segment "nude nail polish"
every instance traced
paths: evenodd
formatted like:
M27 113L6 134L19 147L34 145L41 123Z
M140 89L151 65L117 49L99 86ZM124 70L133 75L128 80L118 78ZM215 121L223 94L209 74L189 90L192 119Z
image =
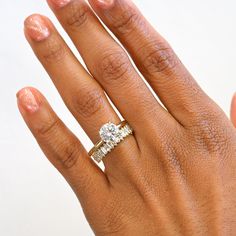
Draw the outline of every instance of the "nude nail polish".
M61 8L65 6L70 2L72 1L70 0L48 0L49 3L58 8Z
M33 40L37 41L41 41L49 37L50 33L49 27L48 27L47 23L43 17L39 15L33 15L29 17L25 20L25 29L27 33Z
M111 6L114 2L114 0L97 0L98 3L104 6Z
M39 99L34 95L33 90L32 92L30 88L25 88L21 90L17 93L17 95L18 103L20 107L21 108L25 111L29 113L34 113L39 110L40 103Z

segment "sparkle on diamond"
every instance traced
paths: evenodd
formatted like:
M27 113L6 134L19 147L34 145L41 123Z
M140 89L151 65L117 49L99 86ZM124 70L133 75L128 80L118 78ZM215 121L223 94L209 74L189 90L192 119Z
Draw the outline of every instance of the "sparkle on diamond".
M110 122L111 123L108 123L102 126L102 127L99 132L100 136L103 141L107 143L108 142L116 142L118 140L120 132L119 133L119 128L114 124Z

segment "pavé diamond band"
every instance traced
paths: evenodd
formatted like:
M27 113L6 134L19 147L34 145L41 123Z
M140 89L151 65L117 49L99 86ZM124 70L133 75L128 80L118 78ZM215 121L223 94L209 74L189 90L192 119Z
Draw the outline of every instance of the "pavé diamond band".
M122 121L120 124L116 125L110 122L102 126L99 132L101 139L98 143L97 142L88 154L97 162L101 162L104 157L109 153L122 141L128 136L132 134L133 132L132 128L131 128L127 122L128 121Z

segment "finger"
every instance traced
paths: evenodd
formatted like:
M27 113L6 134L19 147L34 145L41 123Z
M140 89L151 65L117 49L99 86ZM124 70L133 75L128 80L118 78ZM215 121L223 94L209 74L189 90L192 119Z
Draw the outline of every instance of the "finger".
M91 202L95 205L107 195L108 188L107 181L104 174L93 162L88 156L84 148L79 141L68 129L56 115L44 97L34 88L23 88L17 95L19 109L26 123L36 139L46 156L65 178L71 186L79 198L83 206L86 208L86 203Z
M51 78L69 109L94 143L98 140L98 131L101 126L108 121L119 123L120 120L108 100L102 88L87 72L79 62L58 33L50 21L45 17L38 15L32 15L25 20L25 34L32 48Z
M73 41L75 45L81 54L90 72L102 86L123 116L133 127L137 131L143 127L143 122L151 119L152 112L158 113L161 121L162 117L166 121L165 111L159 104L135 70L123 49L115 42L102 26L85 1L82 0L66 1L66 4L61 4L61 1L53 0L47 0L50 6L65 29Z
M139 69L144 76L158 95L162 102L175 118L182 123L192 115L196 109L199 109L199 104L202 104L202 99L205 95L187 70L180 61L170 46L155 30L142 15L135 5L129 0L111 0L107 1L93 0L89 0L93 8L101 19L118 38L130 54Z
M117 124L121 121L113 109L100 85L88 74L69 49L49 20L43 16L37 15L32 15L25 21L25 30L26 36L35 53L49 74L65 102L78 121L94 143L100 140L99 131L102 125L103 125L109 121ZM125 153L131 147L135 148L137 144L134 137L130 136L111 153L108 154L106 158L103 159L105 166L110 169L115 165L115 160L119 159L119 167L112 173L119 173L130 160L126 155L120 155L121 153ZM114 158L114 156L119 156L119 158Z
M236 95L235 93L232 99L231 108L231 113L230 111L231 115L231 120L233 124L235 127L236 129Z

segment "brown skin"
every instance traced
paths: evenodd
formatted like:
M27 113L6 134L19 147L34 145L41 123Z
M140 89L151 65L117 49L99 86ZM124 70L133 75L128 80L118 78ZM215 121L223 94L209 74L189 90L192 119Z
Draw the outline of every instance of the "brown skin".
M119 118L104 94L104 90L118 110L133 128L135 132L124 141L104 159L105 171L101 171L90 158L82 145L55 114L42 94L33 88L29 88L39 104L39 109L33 113L26 109L25 100L18 96L19 108L25 120L47 157L62 174L72 187L84 210L85 215L96 235L214 235L236 235L236 134L235 129L224 113L201 89L177 57L169 45L152 27L130 0L118 0L106 5L94 0L90 0L91 7L121 42L146 80L152 87L166 109L164 109L152 94L132 65L126 53L105 30L84 0L74 0L64 7L60 8L48 0L50 6L79 51L90 73L87 72L72 53L52 24L47 18L40 16L51 32L47 39L39 41L33 40L28 29L29 17L26 21L26 36L36 55L47 71L69 109L94 143L99 140L98 129L108 121L119 122ZM236 100L234 96L231 115L234 125L236 125Z
M231 115L230 113L232 124L233 122L234 127L236 127L236 94L234 94L231 105L231 113L230 111Z

